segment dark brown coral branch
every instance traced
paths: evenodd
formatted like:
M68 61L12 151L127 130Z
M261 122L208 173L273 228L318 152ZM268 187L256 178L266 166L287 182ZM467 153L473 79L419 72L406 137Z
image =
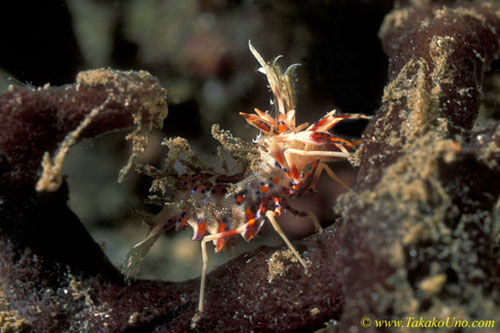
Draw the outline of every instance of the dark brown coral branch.
M471 130L480 108L481 87L484 75L492 61L498 57L500 46L500 11L490 3L473 1L447 6L439 4L397 9L387 16L380 33L385 50L390 58L389 74L391 81L385 90L382 107L365 132L362 152L362 160L355 189L338 204L344 222L342 230L343 259L349 268L343 278L346 301L342 319L343 327L359 327L360 318L407 320L408 317L444 320L450 316L461 320L484 319L500 319L498 274L499 268L496 249L499 240L493 233L498 227L495 209L500 193L499 156L499 125L495 124L480 133Z
M56 331L83 326L71 321L71 317L82 316L81 321L94 320L90 311L102 305L97 301L92 301L85 291L95 292L96 286L106 283L123 283L120 273L113 267L76 217L67 207L67 190L65 186L54 193L36 192L34 186L40 176L42 157L46 151L54 152L59 143L81 123L93 109L103 106L90 124L83 129L79 138L91 137L118 129L130 127L136 123L136 129L146 131L153 125L160 127L167 111L164 90L155 78L145 72L123 72L107 70L97 70L80 73L77 83L60 88L12 88L0 96L0 170L0 244L1 285L11 305L20 312L30 327L42 331ZM135 138L142 138L143 134L135 131Z
M300 266L290 261L287 252L265 247L239 257L209 274L207 282L207 313L197 328L201 331L245 331L249 329L281 331L312 329L331 319L339 319L342 330L358 328L361 317L369 315L374 319L404 319L409 316L454 316L461 319L500 319L498 277L500 269L497 257L498 212L500 153L500 128L497 123L481 131L471 131L479 110L481 84L486 70L499 51L500 11L488 2L460 2L448 8L437 4L397 9L388 16L381 32L384 47L390 58L390 82L385 91L382 108L367 129L359 152L360 166L357 184L338 204L340 223L297 243L298 250L313 264L307 277ZM127 285L66 206L66 188L50 194L33 191L44 151L53 152L66 135L74 129L89 112L113 95L113 100L81 135L88 137L132 124L131 109L147 115L151 106L160 108L163 91L151 76L120 76L132 85L121 86L114 80L97 85L73 86L36 91L18 88L0 96L0 168L1 172L0 203L0 281L10 303L25 319L28 328L41 330L136 331L187 331L196 308L198 296L198 280L176 283L140 281ZM283 276L277 275L274 265L283 266Z

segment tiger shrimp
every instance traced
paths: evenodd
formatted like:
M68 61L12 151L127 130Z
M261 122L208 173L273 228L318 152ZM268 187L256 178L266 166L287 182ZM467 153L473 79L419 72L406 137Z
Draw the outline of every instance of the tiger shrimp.
M215 124L212 129L212 135L241 167L241 172L231 175L215 172L198 159L185 140L181 138L169 139L164 142L169 148L165 170L161 171L150 167L143 167L144 172L155 178L151 190L163 194L153 198L164 209L150 221L151 228L147 237L132 248L126 258L124 274L129 279L137 275L144 257L156 240L167 230L174 227L179 230L189 225L193 230L193 239L201 242L202 267L198 307L193 323L199 319L204 310L204 295L208 263L206 244L213 241L216 253L221 251L230 237L240 235L248 241L258 234L267 219L306 271L308 265L282 230L276 219L285 210L302 217L309 217L318 231L322 231L319 221L313 213L300 211L290 206L287 199L304 196L315 189L323 172L347 188L326 163L349 158L353 150L359 143L338 137L328 132L332 127L344 119L367 118L366 116L353 114L336 115L335 109L311 125L307 123L296 125L292 73L297 65L291 65L284 73L277 64L277 58L272 62L266 62L249 41L249 49L262 67L258 70L265 74L274 98L275 113L255 109L255 114L239 113L248 123L260 131L253 144L234 137L227 131L222 130ZM179 175L173 166L177 160L187 168L187 173ZM171 198L164 198L168 187L174 189Z

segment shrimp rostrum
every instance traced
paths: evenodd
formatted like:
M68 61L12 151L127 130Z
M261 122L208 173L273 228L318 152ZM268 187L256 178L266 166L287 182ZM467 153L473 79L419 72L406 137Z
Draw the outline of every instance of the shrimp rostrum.
M267 63L249 42L249 48L261 66L260 71L265 74L274 97L273 112L256 109L254 114L240 113L248 123L260 131L253 144L234 137L227 131L222 130L215 124L212 129L213 136L240 166L241 172L230 174L223 159L224 173L215 172L198 159L184 139L176 138L163 141L169 149L164 171L148 167L141 167L142 171L155 178L150 191L160 194L150 197L152 201L162 206L162 211L150 221L150 231L146 238L134 246L127 256L124 271L127 278L132 278L138 273L144 256L165 230L175 227L178 231L189 225L193 230L193 240L201 241L202 265L201 281L198 307L198 319L204 309L204 294L207 270L207 242L213 242L216 252L221 251L231 236L241 235L247 242L253 238L267 220L281 237L303 267L307 270L307 264L283 232L276 219L285 209L298 216L308 217L320 232L321 226L313 213L296 210L287 203L288 198L304 196L314 190L322 173L325 172L343 186L348 188L334 173L326 163L349 158L357 143L332 134L328 131L341 120L368 117L360 115L339 115L333 110L311 125L307 123L296 125L292 73L296 65L292 65L283 73L277 63L277 58L272 62ZM187 171L180 175L173 167L176 162L183 164Z

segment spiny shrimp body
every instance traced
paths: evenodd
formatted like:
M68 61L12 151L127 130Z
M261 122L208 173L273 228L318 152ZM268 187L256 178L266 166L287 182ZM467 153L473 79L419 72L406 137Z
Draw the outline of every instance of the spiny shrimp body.
M287 198L300 197L314 190L323 171L343 185L347 187L325 163L348 158L357 143L336 136L328 132L339 121L349 118L367 118L359 115L337 115L332 111L313 124L302 124L296 127L291 71L295 66L290 66L283 74L275 62L267 64L250 43L249 48L262 67L260 71L266 75L275 99L276 110L275 115L255 109L255 114L240 113L249 124L261 131L254 144L249 144L214 126L211 133L241 166L242 172L232 175L218 173L207 167L196 157L184 139L178 138L165 141L169 149L166 170L162 171L145 168L145 172L156 178L151 189L165 193L168 186L175 191L169 199L161 198L162 211L152 219L150 231L146 239L134 246L127 256L124 271L127 279L137 274L145 254L164 231L174 227L179 230L188 225L193 229L193 240L201 241L203 269L202 270L198 314L193 320L194 324L204 309L204 292L207 269L206 243L213 241L216 253L223 249L229 237L239 235L248 241L257 234L267 219L286 243L303 266L307 265L283 232L275 218L285 209L296 215L309 217L321 232L321 228L314 214L296 210L288 204ZM179 176L172 166L176 160L181 162L189 171ZM184 160L180 156L188 156L188 161Z

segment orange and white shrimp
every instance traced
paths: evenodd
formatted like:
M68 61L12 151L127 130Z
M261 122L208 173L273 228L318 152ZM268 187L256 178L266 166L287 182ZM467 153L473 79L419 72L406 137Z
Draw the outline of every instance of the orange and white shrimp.
M249 124L261 131L252 144L243 141L214 125L212 134L241 166L241 172L231 175L219 173L206 166L198 159L184 139L178 138L168 140L164 143L169 147L166 170L162 171L146 168L145 172L156 178L152 187L165 195L167 186L174 190L171 198L155 197L164 209L151 221L151 229L146 239L134 246L127 256L124 271L127 279L137 274L145 254L163 232L175 226L178 231L188 225L194 230L193 240L201 241L202 269L197 319L203 313L205 284L207 271L207 256L206 243L213 241L216 253L223 249L229 237L240 235L247 241L253 238L267 220L281 237L303 267L308 268L306 263L284 233L276 220L284 209L300 216L308 216L320 232L322 228L313 213L296 210L287 203L288 198L303 196L314 190L323 171L342 185L347 187L325 163L348 158L358 143L335 136L327 131L343 119L368 118L361 115L335 115L335 110L328 113L312 125L306 123L296 126L295 121L295 107L291 72L297 65L292 65L283 73L275 61L267 63L249 42L249 48L261 66L260 71L265 74L274 97L275 110L273 114L255 109L255 114L240 113ZM180 176L172 166L176 161L182 162L188 171Z

